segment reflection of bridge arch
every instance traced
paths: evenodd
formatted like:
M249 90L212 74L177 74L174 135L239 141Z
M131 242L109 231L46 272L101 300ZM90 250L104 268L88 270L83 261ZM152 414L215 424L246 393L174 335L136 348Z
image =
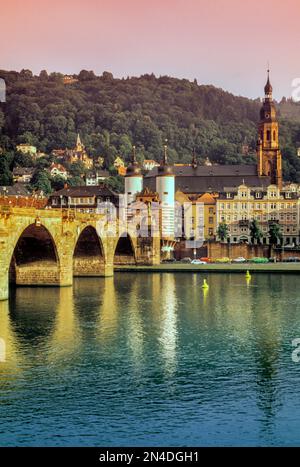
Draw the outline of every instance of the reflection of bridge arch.
M114 265L136 264L137 251L136 250L136 243L130 235L125 233L120 235L115 244L114 253Z
M73 258L73 276L94 276L103 275L106 261L103 243L96 230L93 226L89 225L82 229L79 235L74 249Z
M19 235L15 243L13 250L10 255L9 274L10 282L23 285L39 284L48 285L59 285L59 267L60 263L56 245L52 235L44 225L34 223L30 223L27 227L25 227Z

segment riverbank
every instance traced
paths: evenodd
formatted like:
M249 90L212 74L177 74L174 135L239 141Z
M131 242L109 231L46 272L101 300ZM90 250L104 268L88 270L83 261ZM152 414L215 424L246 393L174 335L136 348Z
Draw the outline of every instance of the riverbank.
M275 263L257 264L253 263L239 264L211 264L199 265L176 263L166 263L154 266L144 266L138 265L118 266L113 269L117 272L159 272L157 273L166 272L174 273L179 272L187 272L191 273L200 272L211 273L215 272L222 273L245 273L247 270L258 273L277 273L296 274L300 274L300 263Z

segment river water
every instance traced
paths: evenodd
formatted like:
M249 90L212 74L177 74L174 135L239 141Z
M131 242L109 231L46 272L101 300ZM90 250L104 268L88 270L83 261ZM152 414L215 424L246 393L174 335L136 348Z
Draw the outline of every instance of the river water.
M114 278L76 278L73 288L17 288L12 290L9 302L0 302L0 445L51 446L144 446L300 445L300 364L292 361L292 340L300 336L300 308L299 275L254 274L249 282L242 274L208 274L209 290L202 290L203 275L188 273L139 273L116 273Z

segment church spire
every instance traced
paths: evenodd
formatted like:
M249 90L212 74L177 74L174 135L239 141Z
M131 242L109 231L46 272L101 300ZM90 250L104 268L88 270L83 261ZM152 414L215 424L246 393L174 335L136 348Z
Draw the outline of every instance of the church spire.
M137 163L136 158L136 147L134 144L132 147L132 159L131 161L133 165Z
M265 94L265 99L272 100L272 94L273 90L272 86L270 82L270 71L268 68L267 73L267 80L266 84L264 88Z
M163 164L164 166L168 165L168 147L167 145L168 141L169 140L165 139L164 149Z
M77 135L76 145L78 146L82 146L82 145L79 133Z

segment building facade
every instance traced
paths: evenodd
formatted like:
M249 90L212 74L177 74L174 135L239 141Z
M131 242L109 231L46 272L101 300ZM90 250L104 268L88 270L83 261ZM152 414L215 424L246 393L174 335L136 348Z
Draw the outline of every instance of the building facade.
M269 244L270 238L270 226L274 224L278 224L282 235L282 245L288 245L295 246L299 244L299 189L297 185L293 184L281 188L276 185L269 185L265 190L258 187L249 187L243 184L236 188L226 188L220 195L216 202L217 220L217 225L226 224L228 228L228 240L230 243L251 242L251 233L250 228L252 220L256 220L262 235L260 243Z

